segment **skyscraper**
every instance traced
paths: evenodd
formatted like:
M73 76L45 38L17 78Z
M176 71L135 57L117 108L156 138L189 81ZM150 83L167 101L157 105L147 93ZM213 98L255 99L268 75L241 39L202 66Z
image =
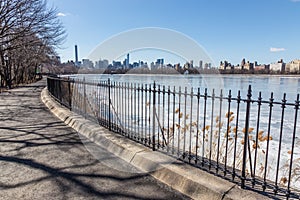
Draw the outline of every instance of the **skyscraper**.
M164 59L162 57L161 59L157 59L156 61L156 65L161 65L161 67L164 63Z
M199 68L202 69L203 69L203 61L201 59L199 62Z
M129 53L127 55L126 62L126 66L128 69L129 65Z
M75 64L77 67L79 63L78 62L78 48L76 44L75 47Z

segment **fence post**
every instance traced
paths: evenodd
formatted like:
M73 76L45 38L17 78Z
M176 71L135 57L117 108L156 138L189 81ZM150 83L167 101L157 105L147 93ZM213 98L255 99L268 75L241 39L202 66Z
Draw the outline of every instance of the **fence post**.
M108 121L109 125L108 123L109 129L110 132L111 130L111 110L110 112L111 108L110 110L111 106L111 87L110 80L108 77L108 105L109 103L108 108Z
M247 159L247 148L248 142L249 128L250 114L251 98L252 94L251 85L249 85L247 97L246 104L246 112L245 127L244 144L243 152L242 169L241 183L241 187L244 188L245 186L246 175Z
M48 92L49 90L49 77L47 77L46 81ZM1 77L0 79L0 88L1 86ZM1 92L1 88L0 90Z
M156 83L154 82L153 88L152 93L153 91L153 107L152 126L153 124L152 129L152 150L155 151L155 123L156 107L155 108L156 100Z
M59 82L58 80L59 88L59 98L58 98L60 102L61 105L62 103L62 94L61 83L61 79L59 76Z
M69 99L67 100L69 100L68 104L69 102L69 109L72 110L72 101L71 86L71 80L69 76L67 82L68 80L68 89L69 97L68 95Z
M84 89L83 87L84 92L83 90L84 94L84 98L83 96L84 100L84 116L86 119L87 115L87 111L86 102L87 104L86 97L86 89L85 76L83 79L83 85Z

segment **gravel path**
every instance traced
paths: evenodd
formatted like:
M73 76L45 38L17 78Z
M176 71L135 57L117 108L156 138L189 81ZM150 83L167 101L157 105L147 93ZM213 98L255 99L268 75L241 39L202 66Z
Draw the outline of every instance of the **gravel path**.
M75 131L67 126L52 115L43 104L40 99L40 92L45 86L45 80L23 87L4 92L0 94L0 199L188 199L187 197L163 184L146 174L124 172L116 170L106 165L91 155L82 143L82 140ZM114 159L115 165L129 167L124 161Z

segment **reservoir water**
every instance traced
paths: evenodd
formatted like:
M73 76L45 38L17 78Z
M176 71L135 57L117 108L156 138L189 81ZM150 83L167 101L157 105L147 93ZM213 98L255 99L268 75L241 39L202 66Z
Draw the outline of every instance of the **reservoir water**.
M209 91L215 90L218 94L221 88L225 94L230 90L232 91L232 95L235 96L237 95L237 91L240 90L242 97L246 98L248 87L250 84L252 87L252 97L257 98L260 91L262 92L262 96L264 100L269 100L271 92L273 92L275 101L281 101L284 93L286 93L288 101L293 102L296 98L297 94L300 93L300 76L290 76L256 75L224 75L220 74L204 75L143 75L121 74L109 75L103 74L98 75L78 75L78 77L85 77L86 81L104 81L110 79L111 81L122 82L134 83L139 84L152 84L154 83L166 86L177 87L181 86L182 88L186 87L191 88L191 87L196 88L200 87L204 92L204 88L208 88Z

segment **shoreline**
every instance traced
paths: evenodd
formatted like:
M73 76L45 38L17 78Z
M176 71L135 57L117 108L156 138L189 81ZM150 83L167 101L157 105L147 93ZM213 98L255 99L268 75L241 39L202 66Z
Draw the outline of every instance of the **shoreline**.
M113 75L121 76L125 76L123 75L130 76L182 76L186 77L209 76L219 75L228 77L230 76L234 76L253 77L279 77L283 78L287 77L292 78L300 78L300 74L229 74L215 73L211 73L193 74L151 74L145 74L127 73L112 74L100 73L79 73L77 74L61 74L60 76L64 77L82 75L108 75L115 76Z

